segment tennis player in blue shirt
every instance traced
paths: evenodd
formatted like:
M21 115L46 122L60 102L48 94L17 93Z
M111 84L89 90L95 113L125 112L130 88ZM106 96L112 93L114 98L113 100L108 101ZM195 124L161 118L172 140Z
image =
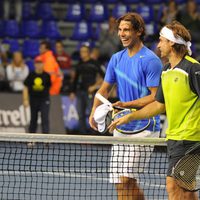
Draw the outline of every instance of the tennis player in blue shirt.
M103 84L97 92L107 98L114 84L117 84L118 96L120 101L115 103L114 105L118 105L124 107L142 107L154 101L155 95L159 84L162 67L162 64L159 58L142 43L145 35L145 25L141 16L136 13L128 13L117 20L118 30L118 35L123 45L124 50L118 52L113 55L110 60L107 69ZM136 169L140 170L144 166L140 166L139 161L140 158L144 157L144 152L137 150L135 146L125 146L113 145L110 168L110 181L116 185L118 200L125 199L130 200L144 200L144 195L142 189L140 189L137 183L136 174L140 171L136 171ZM147 130L135 135L127 135L114 131L114 136L129 137L157 137L160 129L160 121L159 116L156 116ZM93 117L96 107L102 103L95 97L89 120L90 126L97 131L97 126Z

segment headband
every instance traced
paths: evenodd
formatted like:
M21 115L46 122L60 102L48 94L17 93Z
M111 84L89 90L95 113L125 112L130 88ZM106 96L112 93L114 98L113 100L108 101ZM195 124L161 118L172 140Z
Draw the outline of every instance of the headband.
M173 42L178 44L182 44L186 46L189 54L190 56L192 53L191 49L190 46L191 48L191 43L190 41L186 42L183 38L179 36L175 37L172 30L171 30L165 26L165 27L162 28L160 32L160 36L161 36Z

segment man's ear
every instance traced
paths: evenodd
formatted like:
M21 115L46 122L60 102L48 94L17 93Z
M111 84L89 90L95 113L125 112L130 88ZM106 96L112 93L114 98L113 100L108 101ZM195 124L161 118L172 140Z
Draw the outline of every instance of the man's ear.
M171 41L169 41L170 46L172 47L175 43Z

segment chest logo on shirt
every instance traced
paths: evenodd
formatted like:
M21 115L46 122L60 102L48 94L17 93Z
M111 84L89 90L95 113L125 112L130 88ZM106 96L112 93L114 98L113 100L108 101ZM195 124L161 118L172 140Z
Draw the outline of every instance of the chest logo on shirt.
M174 82L176 82L180 79L177 77L175 79L174 77Z
M38 77L34 79L33 90L36 91L40 91L44 90L43 81L40 77Z

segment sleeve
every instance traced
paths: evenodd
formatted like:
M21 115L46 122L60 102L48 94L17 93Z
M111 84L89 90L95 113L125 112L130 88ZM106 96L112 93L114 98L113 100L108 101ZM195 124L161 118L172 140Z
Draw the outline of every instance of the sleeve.
M14 80L15 76L15 74L14 73L11 65L8 65L6 68L6 73L8 81L10 81Z
M115 57L115 55L113 55L110 60L108 64L105 76L104 81L109 83L112 84L116 82L115 69L116 64L117 66L117 61Z
M161 63L160 59L156 58L154 59L152 59L147 62L146 63L146 72L145 70L146 76L146 86L149 87L155 87L159 86L161 73L162 71L163 66L162 65L162 61Z
M163 93L162 84L160 84L157 91L155 98L157 101L164 104L165 102Z
M198 63L194 64L191 68L189 75L189 83L192 91L198 95L200 98L200 64L196 64Z

